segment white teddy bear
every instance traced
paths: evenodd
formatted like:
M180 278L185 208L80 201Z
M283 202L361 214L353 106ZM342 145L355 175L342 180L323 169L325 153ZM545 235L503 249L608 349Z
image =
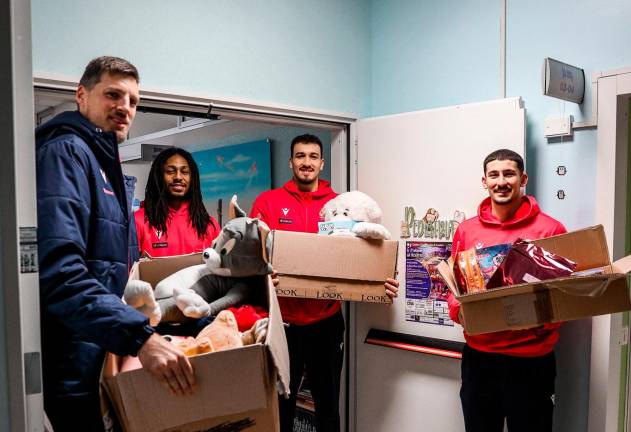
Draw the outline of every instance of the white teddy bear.
M373 239L390 239L390 233L384 226L380 224L381 220L382 212L377 203L370 197L364 193L357 191L351 191L339 195L325 204L321 212L324 218L325 222L333 223L331 235L343 235L354 236ZM352 222L350 229L336 229L336 223L339 226L344 226L344 222Z

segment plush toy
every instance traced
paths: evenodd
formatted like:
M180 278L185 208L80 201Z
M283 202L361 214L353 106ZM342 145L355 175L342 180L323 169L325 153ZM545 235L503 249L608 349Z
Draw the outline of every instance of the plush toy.
M151 326L157 326L161 320L162 314L160 307L155 299L152 286L147 282L139 280L129 280L125 288L124 294L123 298L127 304L145 314L149 318Z
M195 337L170 336L168 335L163 337L172 343L188 357L235 348L256 343L264 343L267 333L268 318L264 318L257 320L251 328L244 332L239 332L234 314L231 311L225 310L219 313L214 321L208 325ZM124 372L142 368L142 365L137 357L129 356L125 356L121 362L121 367L120 371Z
M332 235L348 235L374 239L390 239L390 234L386 228L380 224L382 212L377 203L367 195L358 191L351 191L339 195L325 204L322 210L322 214L326 222L333 222L335 228L335 223L347 221L355 222L350 229L333 230Z
M217 316L213 322L205 327L195 338L189 337L176 343L178 347L186 356L192 356L212 352L241 347L245 345L242 339L241 333L239 332L234 314L231 311L223 310Z
M261 306L243 305L237 307L231 307L227 309L233 313L236 319L238 325L239 331L244 332L248 330L259 320L268 317L269 315L265 308Z
M248 218L238 206L234 195L230 204L230 219L214 242L212 248L206 249L203 253L204 264L188 267L173 274L158 283L153 291L147 282L135 280L128 283L124 295L125 301L149 316L152 326L160 322L182 322L186 317L193 318L212 317L227 308L255 298L257 289L266 285L265 276L272 273L272 266L267 262L272 243L267 225L259 219Z
M236 319L233 313L229 310L225 310L220 312L212 323L203 328L196 337L190 337L186 338L169 336L179 349L183 351L185 355L190 356L236 348L257 343L264 343L267 333L268 318L263 318L256 321L251 328L244 332L240 332L238 328Z

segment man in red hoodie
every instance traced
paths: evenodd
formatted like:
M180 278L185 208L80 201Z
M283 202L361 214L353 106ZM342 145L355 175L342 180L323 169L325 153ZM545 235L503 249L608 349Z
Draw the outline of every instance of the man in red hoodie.
M200 182L199 169L191 154L182 148L172 147L161 152L152 163L145 191L145 198L135 216L139 249L140 254L146 254L152 257L159 257L195 253L211 247L213 241L219 234L220 228L215 218L209 215L204 207Z
M472 335L464 334L466 341L462 361L462 385L460 393L465 423L466 432L502 432L505 418L509 432L523 431L534 432L551 431L554 402L554 383L556 375L554 348L559 336L559 324L548 324L532 329ZM561 223L541 211L534 197L522 194L528 179L521 156L510 150L501 149L489 154L483 162L484 176L481 183L490 195L479 205L478 216L464 221L458 228L454 236L452 247L452 258L460 251L472 248L481 248L503 243L510 243L519 238L534 240L564 233L566 229ZM459 323L460 305L451 293L448 299L450 318Z
M290 399L279 398L281 432L293 432L296 395L305 370L310 384L316 412L316 428L318 432L340 431L339 401L340 379L343 360L344 322L339 301L280 297L279 302L283 320L287 324L286 331L290 360ZM318 179L325 163L322 157L322 143L317 136L306 134L292 139L289 166L294 176L283 187L265 192L258 196L253 205L251 216L261 218L271 229L318 233L318 222L322 220L320 212L325 203L337 195L326 180ZM387 279L384 285L387 296L396 297L399 283L393 279ZM274 283L278 285L278 278L274 277ZM310 259L306 253L304 259Z

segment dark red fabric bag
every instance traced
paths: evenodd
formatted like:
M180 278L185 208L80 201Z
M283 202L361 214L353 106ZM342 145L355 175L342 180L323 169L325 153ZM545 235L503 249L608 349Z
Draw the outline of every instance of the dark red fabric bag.
M487 289L497 288L499 287L524 283L529 283L562 277L566 276L570 276L576 267L576 263L561 256L557 255L537 246L531 242L518 239L513 245L509 251L505 259L497 269L487 284Z

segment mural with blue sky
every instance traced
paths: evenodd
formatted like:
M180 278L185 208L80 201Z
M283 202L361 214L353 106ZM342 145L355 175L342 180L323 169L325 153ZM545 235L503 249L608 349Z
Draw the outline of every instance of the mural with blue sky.
M228 205L232 195L237 194L239 206L246 211L250 209L255 198L262 192L271 189L271 170L270 141L267 139L199 151L191 153L199 167L201 187L204 203L209 213L218 218L218 200L222 199L222 224L225 224L228 214Z

